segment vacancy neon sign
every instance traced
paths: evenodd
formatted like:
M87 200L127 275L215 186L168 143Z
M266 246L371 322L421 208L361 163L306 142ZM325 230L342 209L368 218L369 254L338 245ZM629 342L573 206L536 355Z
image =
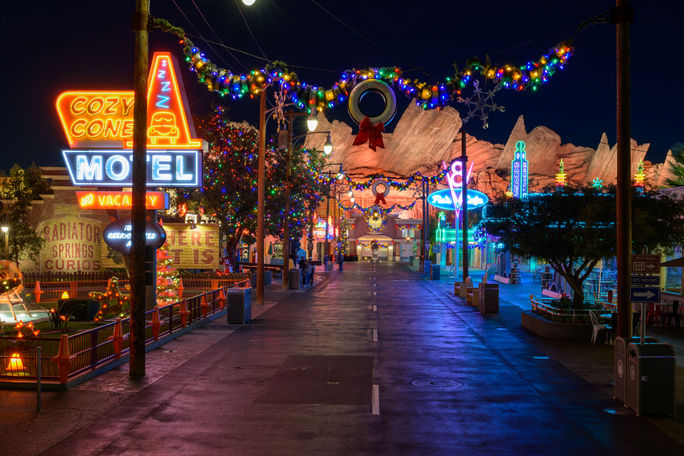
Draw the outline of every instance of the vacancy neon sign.
M80 208L85 209L131 209L132 205L132 193L120 191L76 191L77 198ZM161 210L168 209L169 205L169 195L164 192L147 192L145 196L146 209L151 210Z
M129 149L133 147L133 117L134 95L133 91L68 91L61 93L56 102L57 112L71 149L115 148L124 148ZM167 52L156 52L152 59L147 97L148 108L147 129L147 149L201 149L201 140L195 138L195 133L181 80L177 77L178 67L171 54Z

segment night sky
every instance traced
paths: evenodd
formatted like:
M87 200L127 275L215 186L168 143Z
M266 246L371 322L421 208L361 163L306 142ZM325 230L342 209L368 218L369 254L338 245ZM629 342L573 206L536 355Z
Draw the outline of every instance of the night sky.
M577 33L580 22L609 9L615 2L595 0L564 2L537 0L522 2L401 1L259 0L250 8L235 0L151 0L151 14L184 28L209 59L236 72L263 66L264 61L205 43L201 37L258 55L286 62L308 83L330 87L344 69L396 65L407 71L405 75L433 82L453 74L453 61L463 67L468 57L489 55L493 63L521 64L537 58L563 39L574 38L576 50L568 65L536 93L499 92L497 100L507 111L490 115L490 129L483 130L479 121L471 121L466 130L479 138L503 144L519 115L524 114L528 131L543 124L560 134L564 143L596 147L602 132L607 132L610 145L615 144L615 26L603 23ZM2 75L3 100L1 129L6 143L0 169L9 169L13 163L63 166L60 150L68 147L54 107L58 94L65 90L133 90L133 35L131 23L135 0L99 2L73 1L63 2L10 2L3 7L2 24L5 53ZM684 105L684 64L681 55L683 2L673 0L656 2L634 1L636 19L632 29L632 136L640 143L652 143L646 158L659 163L673 143L683 142L682 113ZM193 114L207 113L213 101L227 105L232 119L257 124L258 102L245 98L236 102L207 91L182 64L182 74ZM155 30L150 35L150 50L170 50L182 61L181 48L174 37ZM330 118L352 123L344 106L325 113ZM363 39L318 7L317 3L369 40ZM238 9L242 11L257 42L251 36ZM399 93L401 111L409 102Z

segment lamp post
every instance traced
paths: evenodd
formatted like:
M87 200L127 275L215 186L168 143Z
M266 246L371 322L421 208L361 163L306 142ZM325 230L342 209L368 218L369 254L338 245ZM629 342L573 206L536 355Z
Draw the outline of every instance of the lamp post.
M5 258L9 260L8 243L8 238L9 226L4 225L0 228L4 234L5 250Z
M290 203L290 197L291 161L293 145L293 126L295 118L307 115L307 112L295 112L291 109L287 113L288 128L287 133L288 140L287 145L286 176L285 185L285 205L283 225L283 244L282 248L283 264L283 289L289 289L289 273L290 241L289 223ZM312 108L307 119L307 127L309 132L313 132L316 128L318 124L318 120L315 114L315 108Z

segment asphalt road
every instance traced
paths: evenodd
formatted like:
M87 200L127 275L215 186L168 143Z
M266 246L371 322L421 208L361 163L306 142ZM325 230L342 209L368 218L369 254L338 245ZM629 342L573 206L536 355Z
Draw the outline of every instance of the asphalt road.
M351 455L364 454L411 455L597 455L684 454L684 448L640 416L604 413L617 405L610 397L541 352L526 336L476 312L445 294L440 288L400 264L352 264L308 292L291 294L250 324L220 339L164 376L113 405L107 411L46 451L46 455ZM86 396L86 384L80 392Z

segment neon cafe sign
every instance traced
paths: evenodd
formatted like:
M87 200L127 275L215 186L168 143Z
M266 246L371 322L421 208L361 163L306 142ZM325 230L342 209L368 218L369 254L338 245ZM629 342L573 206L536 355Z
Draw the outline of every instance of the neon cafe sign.
M73 185L122 186L132 186L133 107L134 103L134 91L66 91L59 96L56 103L57 111L71 150L62 151ZM169 52L156 52L153 57L150 71L147 98L148 107L147 120L147 185L154 187L201 187L201 157L202 141L197 139L182 84L175 59Z

